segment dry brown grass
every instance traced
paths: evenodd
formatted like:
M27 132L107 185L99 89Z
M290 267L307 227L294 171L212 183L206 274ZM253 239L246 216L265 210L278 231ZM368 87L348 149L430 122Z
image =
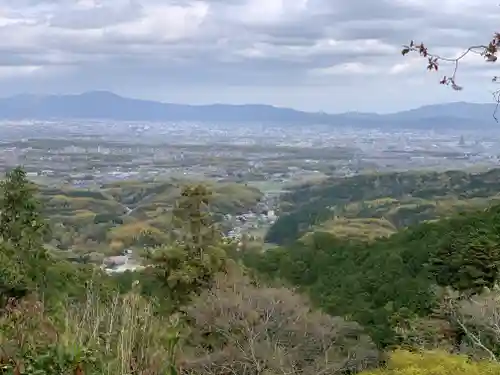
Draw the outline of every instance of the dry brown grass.
M16 305L11 304L0 318L0 347L4 366L13 368L20 363L28 372L29 368L42 370L41 374L54 374L57 367L61 374L71 374L78 366L82 366L86 375L167 374L170 367L168 361L170 354L169 342L172 338L172 332L177 332L176 322L173 317L165 318L154 316L152 304L135 292L120 296L116 295L109 304L104 304L90 288L86 301L83 305L69 305L59 317L46 312L43 305L33 296Z
M90 286L84 304L66 306L59 315L48 312L34 295L15 305L11 304L0 316L0 359L9 374L16 374L15 370L20 364L19 373L46 375L60 374L99 375L230 375L299 375L338 374L348 371L359 371L377 366L380 354L371 340L356 323L312 311L303 297L285 288L260 287L244 274L235 264L227 274L220 274L214 286L194 299L186 310L186 320L173 316L161 317L153 313L154 305L135 290L125 295L117 295L109 301L103 302Z

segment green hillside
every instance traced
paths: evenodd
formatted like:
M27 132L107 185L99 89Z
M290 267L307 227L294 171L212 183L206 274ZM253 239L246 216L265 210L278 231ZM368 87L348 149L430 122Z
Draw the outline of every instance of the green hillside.
M389 237L380 238L369 243L347 240L325 231L317 231L308 235L304 240L256 254L245 254L246 264L273 278L281 278L300 288L311 296L315 304L331 314L352 317L368 329L378 343L385 346L400 343L395 325L413 318L432 316L439 300L436 290L437 285L450 285L464 293L486 286L491 288L496 282L500 268L500 204L488 209L460 215L430 223L423 223L401 230Z
M280 207L280 217L267 233L266 240L273 243L282 244L293 241L336 217L344 217L350 219L383 219L389 221L397 230L420 222L448 216L457 212L468 212L483 208L500 201L500 168L485 172L471 173L460 171L434 172L413 172L361 175L348 178L331 178L318 183L311 183L294 188L282 197ZM366 231L370 228L362 228Z
M180 193L182 187L189 181L123 181L104 185L100 189L90 190L67 187L58 188L39 186L39 198L44 207L44 213L51 222L52 230L51 244L54 248L87 251L116 252L128 246L141 245L138 239L143 232L148 232L160 242L165 240L164 233L169 224L169 213ZM206 182L213 192L211 210L218 217L224 214L237 214L249 211L262 197L262 193L257 189L242 184Z
M116 211L123 223L96 220L99 201L106 211L119 207L127 196L114 185L92 193L74 189L47 189L40 194L58 219L112 225L103 233L113 246L141 237L145 241L157 240L159 246L149 253L145 269L110 275L91 264L67 262L46 249L45 243L58 239L46 231L43 211L23 170L17 167L0 185L0 369L7 374L165 375L290 374L312 375L321 374L406 374L445 375L499 374L500 334L498 330L500 259L500 205L460 214L398 230L387 218L350 218L364 209L362 205L345 205L345 216L336 216L317 225L309 235L285 247L237 250L233 243L227 243L205 210L210 191L203 185L187 185L175 202L176 209L169 211L177 241L161 240L162 230L155 227L166 214L142 219ZM150 190L131 189L139 195L127 202L136 208L151 204L157 195L169 194L173 187ZM371 198L368 205L387 214L396 200ZM240 191L235 185L218 187L219 199ZM438 208L445 213L455 212L455 207L445 203ZM59 233L64 233L64 224L60 224Z
M387 220L383 218L354 218L339 217L328 220L317 226L311 231L300 238L305 241L317 232L324 232L329 233L338 238L342 238L355 239L365 241L371 241L381 237L387 237L397 232L397 229Z

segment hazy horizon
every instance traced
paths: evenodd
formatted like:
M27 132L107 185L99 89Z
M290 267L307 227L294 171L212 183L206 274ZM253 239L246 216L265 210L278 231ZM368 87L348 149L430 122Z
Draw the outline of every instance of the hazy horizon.
M58 93L39 93L39 94L28 92L0 96L0 99L7 99L20 96L28 95L45 96L77 96L92 93L105 93L117 95L123 98L137 100L141 100L152 101L167 104L194 106L227 105L256 106L263 105L272 106L276 108L290 109L304 112L332 114L332 115L341 114L357 113L364 114L374 114L381 115L392 114L434 105L457 104L495 104L495 101L485 102L459 101L457 100L453 101L425 104L412 107L403 108L399 110L387 111L337 111L339 112L320 110L317 111L297 108L289 106L277 105L272 103L254 102L207 102L195 103L175 101L166 101L148 98L133 96L119 94L119 93L107 90L87 90L89 91Z

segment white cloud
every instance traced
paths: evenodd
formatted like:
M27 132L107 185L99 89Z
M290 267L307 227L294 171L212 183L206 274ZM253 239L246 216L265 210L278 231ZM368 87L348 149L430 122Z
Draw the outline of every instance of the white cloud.
M412 39L425 42L439 54L453 57L467 45L488 42L497 25L500 7L485 0L445 0L439 3L428 0L380 0L369 2L336 0L0 0L0 95L7 95L22 91L81 91L89 89L109 89L125 94L174 101L213 102L268 102L310 109L339 110L368 110L417 105L440 100L489 100L489 90L467 90L494 71L494 66L488 66L477 56L466 59L458 74L466 90L460 94L444 91L436 82L453 67L444 63L441 73L425 73L425 60L412 56L401 57L400 46ZM361 92L371 97L370 102L353 100ZM420 86L422 82L436 83L437 87ZM398 89L410 85L414 90Z
M294 19L300 19L307 10L308 0L254 0L252 1L247 1L229 8L235 18L244 24L251 25L266 25L287 22Z
M144 8L141 18L137 20L108 27L105 30L105 35L111 39L122 40L129 43L140 42L166 43L191 38L202 32L201 26L208 13L209 6L205 3L199 2L187 6L165 5L156 5Z
M24 76L28 76L42 69L42 67L40 66L0 66L0 79L10 78Z
M356 76L363 75L371 75L380 73L379 69L376 67L357 62L348 62L346 63L340 64L325 68L314 69L310 71L311 75L321 76L356 75Z

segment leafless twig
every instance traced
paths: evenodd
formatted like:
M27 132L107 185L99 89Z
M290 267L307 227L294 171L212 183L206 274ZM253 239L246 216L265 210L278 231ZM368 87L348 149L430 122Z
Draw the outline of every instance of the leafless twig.
M493 38L488 45L477 45L469 47L457 57L455 58L444 57L436 54L430 53L428 49L423 43L417 44L412 40L409 45L404 45L401 52L403 56L411 52L416 53L427 59L427 69L430 71L439 71L440 62L448 62L453 63L454 67L451 76L445 76L440 80L440 84L446 85L450 86L453 90L458 91L464 90L462 86L458 85L456 79L460 61L470 54L476 54L482 56L486 62L495 63L498 58L498 49L500 45L500 33L495 33ZM493 92L493 97L495 101L496 105L493 116L497 123L498 119L496 115L500 104L500 89ZM498 76L493 76L492 82L497 83L500 79Z

